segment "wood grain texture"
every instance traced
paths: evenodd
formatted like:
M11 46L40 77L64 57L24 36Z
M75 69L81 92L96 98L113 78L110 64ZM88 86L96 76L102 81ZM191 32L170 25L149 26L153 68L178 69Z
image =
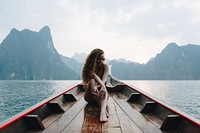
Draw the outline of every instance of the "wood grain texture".
M81 98L78 102L77 100L77 103L69 109L60 117L51 125L42 132L44 133L59 133L63 131L69 124L77 115L86 104L85 100L83 99L85 98Z
M124 99L122 94L116 94L118 95L114 95L113 97L116 102L127 115L132 121L134 121L139 128L145 133L161 133L163 132L159 129L148 120L139 112L131 107Z

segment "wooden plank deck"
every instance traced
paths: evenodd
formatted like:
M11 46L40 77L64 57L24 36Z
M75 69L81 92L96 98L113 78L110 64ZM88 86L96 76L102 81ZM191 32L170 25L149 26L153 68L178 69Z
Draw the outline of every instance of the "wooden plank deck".
M163 131L162 131L149 119L148 118L147 114L143 115L136 109L130 105L126 101L127 97L119 93L114 92L116 93L110 93L108 104L109 106L109 117L108 122L103 123L99 122L99 107L94 105L90 105L86 103L83 97L84 93L81 93L79 97L77 102L72 106L68 107L70 105L64 105L65 109L64 108L65 112L60 114L55 114L56 117L52 117L52 116L46 119L42 122L46 123L50 123L48 127L45 123L45 129L43 131L39 131L39 133L64 133L68 132L73 133L77 133L79 132L86 133L129 133L133 132L140 133L168 133Z
M102 123L99 121L99 117L100 111L98 105L89 105L84 99L85 90L83 89L83 85L80 84L75 86L68 91L63 92L57 96L53 97L39 105L35 108L28 111L31 113L27 113L18 116L11 121L4 124L3 128L0 129L2 133L60 133L91 133L130 133L134 132L139 133L185 133L189 132L196 133L200 133L200 126L198 122L187 116L177 111L141 92L129 86L124 84L120 84L107 86L109 93L109 99L108 103L109 107L109 117L108 122Z

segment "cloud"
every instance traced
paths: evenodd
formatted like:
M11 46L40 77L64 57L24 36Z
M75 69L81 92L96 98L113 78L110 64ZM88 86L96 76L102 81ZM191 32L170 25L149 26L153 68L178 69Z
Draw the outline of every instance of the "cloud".
M189 43L194 43L198 44L200 41L199 37L200 35L200 2L196 0L191 1L187 0L181 1L183 0L140 0L142 1L134 0L85 0L37 0L2 0L0 7L0 41L3 40L12 28L16 28L20 30L27 28L31 30L38 31L45 25L49 25L50 26L55 46L60 54L71 56L76 52L81 52L89 53L93 48L100 47L105 51L108 58L124 58L138 62L146 62L162 50L169 42L175 42L181 45Z

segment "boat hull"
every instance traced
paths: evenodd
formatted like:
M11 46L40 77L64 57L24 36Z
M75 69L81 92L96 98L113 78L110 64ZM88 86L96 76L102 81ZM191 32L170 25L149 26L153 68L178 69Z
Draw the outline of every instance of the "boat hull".
M95 105L89 105L84 99L85 91L82 84L78 84L55 96L45 100L10 120L0 125L0 133L15 133L38 132L55 132L53 133L60 132L59 133L67 131L70 132L114 132L112 131L121 132L148 132L159 133L163 132L174 133L174 132L181 133L200 133L200 122L184 113L174 109L170 106L165 104L158 100L143 92L139 89L131 85L129 85L116 79L113 77L109 77L107 85L107 88L109 92L109 100L108 102L110 114L109 120L107 123L103 123L99 122L99 107Z

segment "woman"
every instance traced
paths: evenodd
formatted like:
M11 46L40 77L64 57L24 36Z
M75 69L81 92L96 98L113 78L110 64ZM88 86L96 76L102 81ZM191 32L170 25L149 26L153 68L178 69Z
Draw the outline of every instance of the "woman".
M84 88L86 89L85 97L84 97L86 101L90 104L98 104L100 107L100 120L101 122L105 122L108 121L108 103L107 105L108 97L108 93L105 85L108 77L109 69L108 65L104 63L105 58L103 50L99 49L94 49L88 56L86 59L83 69L82 74L82 79L84 84Z

